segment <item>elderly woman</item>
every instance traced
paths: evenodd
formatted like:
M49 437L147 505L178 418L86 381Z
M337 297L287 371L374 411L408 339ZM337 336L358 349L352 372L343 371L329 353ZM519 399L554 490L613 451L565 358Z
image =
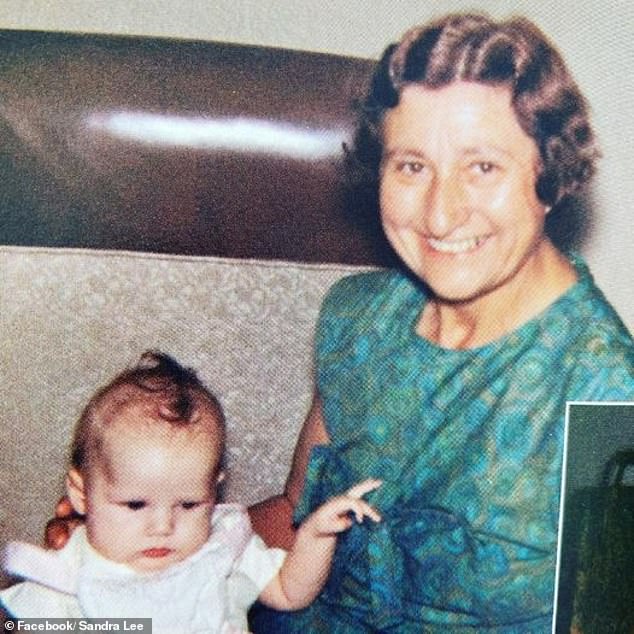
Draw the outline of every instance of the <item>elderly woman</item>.
M255 526L275 544L290 540L291 511L298 521L320 502L365 477L381 478L385 484L370 497L385 519L378 527L357 526L340 542L327 588L312 606L295 614L258 613L253 625L256 632L350 633L355 632L546 632L551 630L565 408L566 401L634 400L634 343L595 284L580 257L561 254L544 232L545 219L563 200L581 191L593 173L597 152L584 100L557 52L534 25L521 18L498 23L478 15L451 15L410 32L384 53L365 102L357 149L378 178L382 226L408 271L372 272L344 279L332 289L322 308L316 336L316 397L299 439L285 493L252 509Z

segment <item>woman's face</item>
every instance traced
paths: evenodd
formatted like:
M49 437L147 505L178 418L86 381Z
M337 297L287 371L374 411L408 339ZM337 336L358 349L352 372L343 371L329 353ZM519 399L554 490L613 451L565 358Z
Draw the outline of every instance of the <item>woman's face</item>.
M539 155L535 143L520 127L511 106L510 91L506 88L457 81L439 90L410 85L402 91L399 105L386 113L383 130L384 149L380 190L382 223L388 239L407 266L432 289L438 299L461 302L474 300L502 288L535 281L537 253L547 241L542 232L546 210L535 194L535 182L539 167Z

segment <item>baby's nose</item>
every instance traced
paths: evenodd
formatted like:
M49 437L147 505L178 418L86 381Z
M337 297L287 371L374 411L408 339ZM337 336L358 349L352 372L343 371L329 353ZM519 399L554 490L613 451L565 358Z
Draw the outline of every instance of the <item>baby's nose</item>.
M147 529L150 535L170 535L174 529L174 512L170 507L165 509L154 509L150 516Z

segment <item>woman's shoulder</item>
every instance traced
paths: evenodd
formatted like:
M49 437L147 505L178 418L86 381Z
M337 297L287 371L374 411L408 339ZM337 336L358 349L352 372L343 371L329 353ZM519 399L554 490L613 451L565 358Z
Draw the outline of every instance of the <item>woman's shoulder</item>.
M359 273L340 278L329 290L324 301L323 310L343 310L347 312L356 308L365 309L372 304L380 303L387 298L394 298L400 294L408 295L421 292L406 274L396 269L382 269Z
M422 288L400 271L396 270L378 270L345 277L340 280L331 288L323 302L317 327L315 341L318 358L337 350L356 349L356 344L365 341L370 337L377 338L385 343L401 336L403 331L403 324L414 319L420 311L425 300L425 295Z
M570 294L563 306L564 311L577 323L579 336L581 340L594 343L588 347L595 354L621 352L631 360L634 353L634 340L621 318L595 282L586 263L577 256L575 265L580 273L580 279L576 289Z
M634 340L618 314L595 283L586 266L581 269L580 282L564 300L558 310L552 311L548 324L551 336L563 342L559 350L560 363L569 368L573 379L569 387L570 400L629 400L634 398Z

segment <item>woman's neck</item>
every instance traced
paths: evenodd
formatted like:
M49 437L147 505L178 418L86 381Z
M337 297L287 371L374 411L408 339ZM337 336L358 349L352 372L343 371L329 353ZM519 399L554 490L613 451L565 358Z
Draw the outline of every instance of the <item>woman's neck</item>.
M571 287L577 279L576 268L549 242L545 242L542 248L510 280L489 292L469 300L457 302L434 298L427 303L415 328L418 335L442 347L450 349L467 349L479 347L493 342L512 332L542 312Z

